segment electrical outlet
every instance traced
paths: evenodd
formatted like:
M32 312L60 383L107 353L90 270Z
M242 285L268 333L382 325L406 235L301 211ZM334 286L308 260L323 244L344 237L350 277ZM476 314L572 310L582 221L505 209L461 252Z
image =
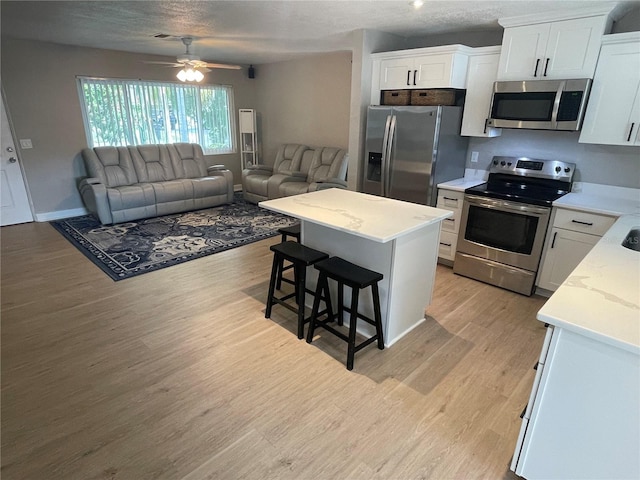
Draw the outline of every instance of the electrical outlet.
M471 154L471 160L470 158L471 163L477 163L478 161L479 152L475 151L472 151Z
M25 149L29 149L33 148L32 142L31 139L20 139L19 141L22 148Z

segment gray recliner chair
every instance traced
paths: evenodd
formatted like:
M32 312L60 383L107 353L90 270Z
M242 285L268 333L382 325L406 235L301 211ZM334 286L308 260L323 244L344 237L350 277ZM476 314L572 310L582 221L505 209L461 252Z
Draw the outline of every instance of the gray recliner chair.
M314 150L308 150L304 152L299 172L293 172L280 180L277 187L278 191L277 196L274 191L272 198L294 195L330 188L347 188L346 177L348 162L348 155L345 150L333 147L320 147ZM270 197L272 193L270 184L269 189Z
M277 152L273 167L266 165L256 164L244 169L242 173L243 195L244 199L253 203L257 203L270 198L268 191L269 187L273 190L277 191L280 179L286 177L289 172L298 170L300 165L303 153L308 150L307 146L296 144L285 144L280 146Z

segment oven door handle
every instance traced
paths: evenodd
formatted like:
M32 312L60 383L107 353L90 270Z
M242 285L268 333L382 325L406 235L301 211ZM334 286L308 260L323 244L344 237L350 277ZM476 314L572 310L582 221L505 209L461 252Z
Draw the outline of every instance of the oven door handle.
M492 199L488 198L469 195L465 195L465 201L471 204L482 207L499 210L512 211L518 213L526 214L543 215L548 214L550 208L546 207L541 207L509 201Z

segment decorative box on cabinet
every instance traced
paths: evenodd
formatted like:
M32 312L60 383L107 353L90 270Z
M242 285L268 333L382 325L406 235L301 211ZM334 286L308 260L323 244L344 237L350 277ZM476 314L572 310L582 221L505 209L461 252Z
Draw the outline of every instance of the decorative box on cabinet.
M555 291L566 279L615 221L617 217L559 208L554 208L552 222L552 227L547 237L536 285L548 291Z
M455 257L459 229L459 225L464 197L464 192L439 188L436 208L448 210L453 212L453 216L444 220L442 223L438 256L441 263L452 264Z
M600 47L602 36L611 31L612 21L609 15L611 9L588 9L581 12L575 12L562 16L554 14L539 14L499 19L499 23L505 28L503 38L502 49L498 71L498 80L560 79L575 78L593 78Z
M640 145L640 32L631 32L604 36L582 128L579 143L586 143L616 145Z
M461 135L477 137L493 137L501 135L501 129L487 126L488 117L493 93L493 85L497 78L497 72L500 56L501 46L475 48L473 53L469 57L465 100L461 131Z
M446 46L424 48L372 54L373 66L371 105L380 105L380 92L385 90L447 88L465 89L468 58L473 49L463 45L450 45Z
M239 116L240 149L241 153L241 168L244 169L252 165L259 163L257 148L257 140L256 117L255 109L239 109Z

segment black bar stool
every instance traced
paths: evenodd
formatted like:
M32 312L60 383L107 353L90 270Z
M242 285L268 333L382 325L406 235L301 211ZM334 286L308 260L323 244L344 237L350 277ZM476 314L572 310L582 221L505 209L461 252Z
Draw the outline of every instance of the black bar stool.
M329 257L326 253L307 247L297 242L291 241L286 241L269 247L274 253L274 255L265 314L265 318L270 318L274 302L283 306L298 314L298 338L302 339L304 335L304 325L310 320L304 318L305 304L305 293L315 293L306 288L306 267ZM294 276L293 284L295 289L293 293L285 295L279 298L275 296L276 284L282 281L283 265L285 260L293 264ZM285 300L295 297L296 303L295 307Z
M311 344L314 334L315 327L321 327L332 333L348 343L348 348L346 365L348 370L353 370L355 353L370 344L377 340L379 350L384 349L384 343L381 319L380 299L379 295L378 282L383 279L383 274L358 266L339 257L334 257L317 262L314 267L320 272L306 341ZM374 320L358 313L359 291L370 286L372 288L374 315ZM357 345L355 344L357 321L358 317L376 328L376 334ZM338 310L337 315L333 315L330 305L330 299L328 278L338 282ZM329 325L337 316L338 325L343 325L343 311L350 312L349 337ZM344 285L352 288L351 307L344 306ZM327 306L326 312L318 312L320 301L323 297ZM324 313L328 315L324 321L317 318Z
M278 228L278 232L282 235L282 242L287 241L288 237L292 237L299 243L301 239L301 230L300 223L297 223L287 227Z
M292 237L294 239L298 242L302 241L301 240L301 230L300 223L297 223L290 226L286 227L279 228L278 231L282 237L281 241L283 242L287 241L288 237ZM276 289L280 291L282 282L285 282L293 285L295 283L287 278L285 278L281 275L279 275L276 285ZM283 272L293 268L293 264L289 264L282 269Z

